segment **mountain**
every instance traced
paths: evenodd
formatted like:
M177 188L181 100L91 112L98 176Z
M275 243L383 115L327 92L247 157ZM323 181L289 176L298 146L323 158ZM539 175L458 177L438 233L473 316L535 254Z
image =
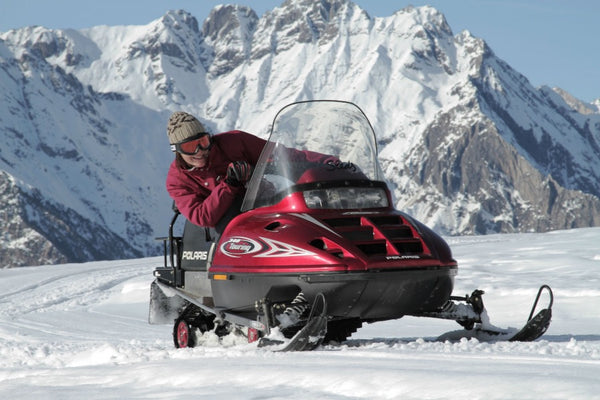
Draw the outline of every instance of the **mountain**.
M442 14L431 7L407 7L386 18L373 18L349 0L289 0L259 18L251 8L232 5L215 7L202 25L185 10L169 11L162 18L141 26L99 26L81 30L54 30L36 26L0 33L0 128L4 144L0 149L0 195L5 206L0 216L5 231L0 240L0 266L11 266L137 257L159 252L154 237L165 235L171 214L170 200L163 186L171 157L165 133L166 122L171 111L184 110L197 115L213 132L240 128L266 138L269 124L281 106L297 100L327 98L353 101L364 110L376 130L382 166L398 206L444 234L480 234L499 232L541 231L599 225L600 214L600 100L587 105L561 89L533 88L527 79L495 55L485 42L466 31L454 34Z

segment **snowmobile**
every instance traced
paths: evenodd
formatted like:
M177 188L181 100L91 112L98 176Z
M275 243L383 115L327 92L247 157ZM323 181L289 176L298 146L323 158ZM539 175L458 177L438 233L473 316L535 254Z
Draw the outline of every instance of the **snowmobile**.
M364 324L413 316L454 320L475 337L487 336L498 340L531 341L541 336L550 324L553 298L551 288L543 284L537 295L528 320L521 330L498 329L490 324L482 299L483 291L477 290L466 296L451 296L458 266L447 243L436 233L412 217L394 208L390 190L384 181L378 158L374 131L364 112L352 102L318 100L297 102L280 109L272 123L270 136L250 179L244 197L215 228L199 227L185 220L182 236L173 234L179 214L175 208L167 237L163 237L164 265L154 270L155 279L151 285L149 323L154 324L172 323L175 347L193 347L201 334L212 332L221 337L231 334L243 334L249 341L273 350L311 350L324 343L344 341ZM549 297L549 305L535 314L542 293Z

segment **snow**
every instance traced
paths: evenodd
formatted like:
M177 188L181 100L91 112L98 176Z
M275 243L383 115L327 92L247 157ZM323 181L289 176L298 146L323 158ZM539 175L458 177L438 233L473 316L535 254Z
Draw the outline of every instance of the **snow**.
M600 227L556 232L447 238L460 265L454 294L466 294L477 288L485 290L484 300L493 323L501 327L519 326L526 320L539 285L546 283L553 287L555 296L553 322L545 336L533 343L488 343L464 339L457 342L439 342L434 339L442 333L460 328L454 322L409 318L366 325L344 344L322 346L311 353L274 353L240 341L219 345L209 340L204 347L175 350L172 345L171 326L152 326L147 323L149 285L153 279L152 270L163 263L161 257L132 260L8 269L0 270L0 398L31 399L177 399L181 398L208 399L457 399L600 399L600 247Z

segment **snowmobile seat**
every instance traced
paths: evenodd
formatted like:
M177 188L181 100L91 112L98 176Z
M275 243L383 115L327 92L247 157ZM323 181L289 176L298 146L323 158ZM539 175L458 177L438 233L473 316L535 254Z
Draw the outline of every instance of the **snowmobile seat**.
M183 241L181 255L181 269L188 271L206 271L212 245L216 242L218 236L214 228L203 227L194 224L186 220L183 233Z
M211 249L217 244L220 237L226 227L233 218L240 213L241 199L237 199L218 223L216 227L205 227L196 225L187 220L185 222L182 241L181 264L180 262L181 269L188 271L206 271L212 259L212 253Z

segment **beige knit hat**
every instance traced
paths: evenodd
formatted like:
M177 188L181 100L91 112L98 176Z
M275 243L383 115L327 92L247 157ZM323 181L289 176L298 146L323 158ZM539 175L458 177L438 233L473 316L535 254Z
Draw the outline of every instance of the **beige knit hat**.
M170 144L174 144L179 143L199 133L205 132L204 126L192 115L186 112L176 111L170 117L167 126L167 133Z

